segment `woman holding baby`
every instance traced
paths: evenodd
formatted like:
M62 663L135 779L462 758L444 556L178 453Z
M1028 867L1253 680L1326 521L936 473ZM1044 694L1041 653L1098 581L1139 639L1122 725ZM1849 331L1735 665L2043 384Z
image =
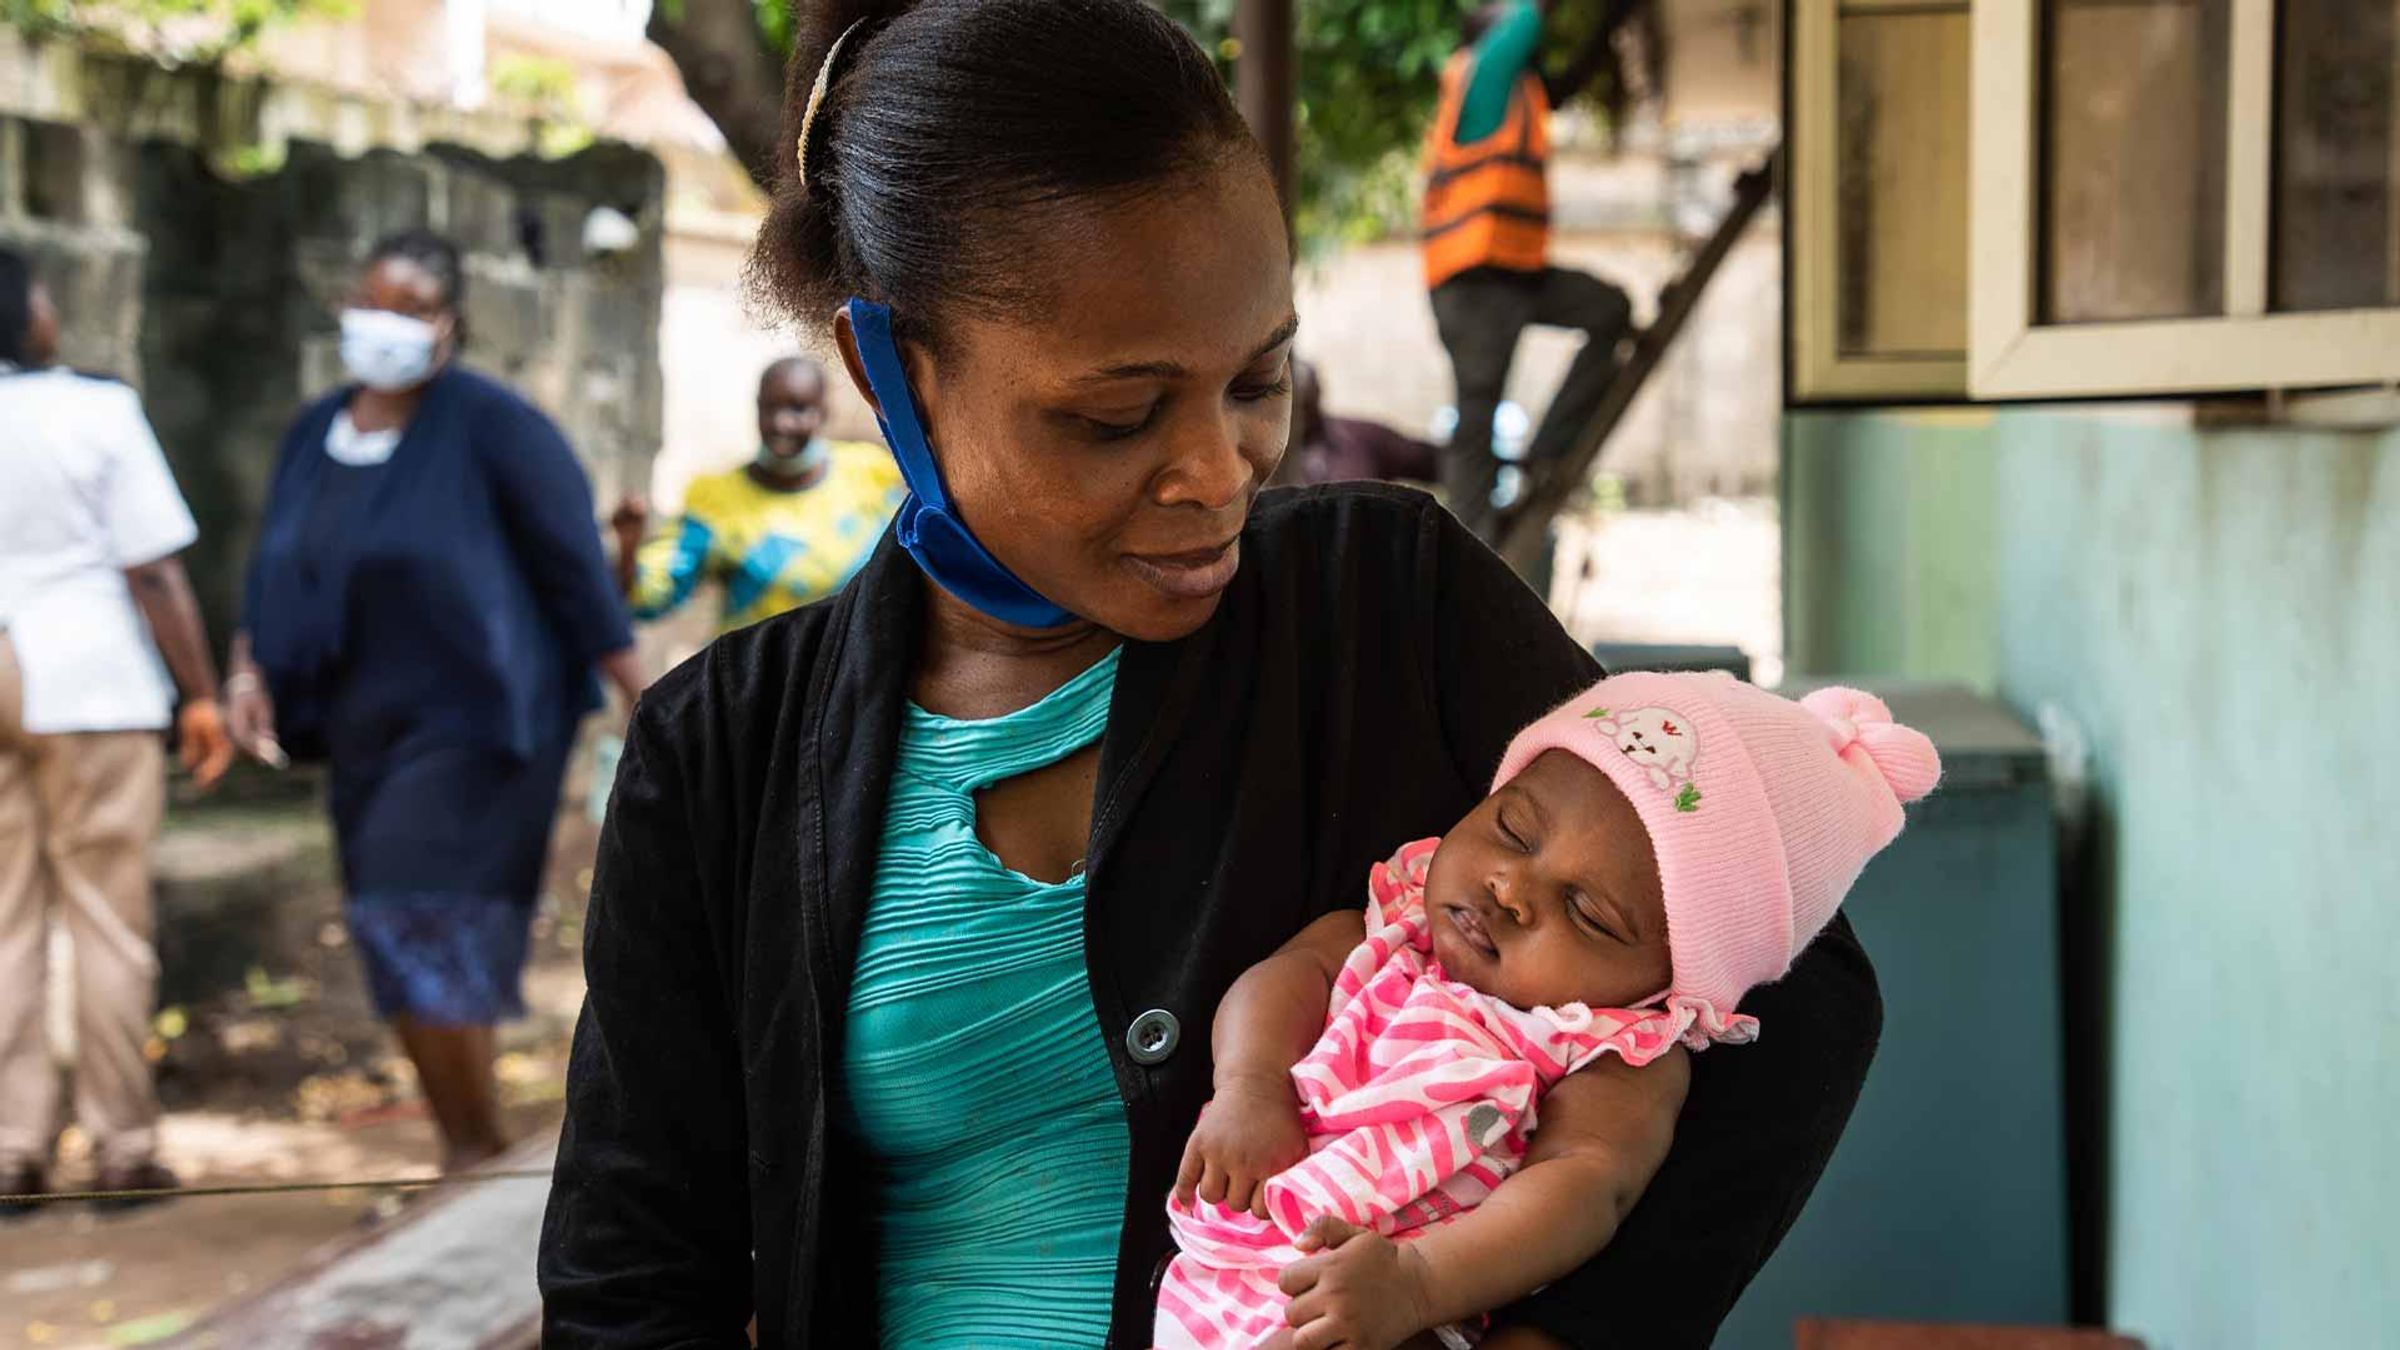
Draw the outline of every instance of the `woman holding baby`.
M541 1264L550 1345L699 1346L770 1346L1152 1345L1175 1235L1167 1203L1264 1210L1262 1176L1306 1152L1288 1069L1326 1029L1327 980L1367 931L1370 875L1400 847L1478 819L1511 740L1601 674L1528 589L1429 498L1390 488L1261 493L1288 443L1294 311L1286 230L1266 166L1203 52L1141 0L831 0L807 7L793 67L784 178L755 260L764 295L829 339L878 412L913 493L888 538L841 595L723 639L650 690L632 724L602 844L586 944L589 985ZM1872 969L1838 916L1777 981L1740 999L1739 1016L1771 1029L1755 1046L1596 1058L1544 1096L1524 1180L1554 1157L1608 1158L1585 1208L1610 1220L1599 1253L1462 1332L1494 1347L1703 1344L1805 1202L1859 1093L1881 1018ZM1293 1283L1364 1289L1390 1240L1372 1223L1320 1226ZM1584 796L1630 834L1696 781L1649 804L1550 755L1528 787ZM1440 937L1454 963L1511 959L1520 933L1567 921L1528 902ZM1329 1314L1274 1333L1300 1346L1377 1343ZM1663 949L1623 955L1624 974L1680 973ZM1641 889L1623 852L1582 860ZM1700 724L1699 773L1720 753Z

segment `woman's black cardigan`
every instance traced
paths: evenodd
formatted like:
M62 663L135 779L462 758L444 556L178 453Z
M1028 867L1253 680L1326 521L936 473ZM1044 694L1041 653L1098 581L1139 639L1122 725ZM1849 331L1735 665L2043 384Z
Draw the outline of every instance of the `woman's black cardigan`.
M923 583L911 560L889 541L840 596L721 639L646 695L630 728L601 845L585 940L589 995L573 1047L566 1122L539 1257L551 1346L740 1347L755 1311L761 1346L873 1345L874 1257L863 1160L828 1121L848 991L921 624ZM1600 674L1531 591L1427 497L1396 489L1347 486L1263 495L1244 537L1244 563L1216 618L1190 639L1126 648L1106 732L1093 822L1085 929L1092 998L1126 1111L1132 1152L1110 1345L1148 1346L1154 1275L1171 1246L1161 1209L1187 1135L1211 1087L1209 1024L1219 996L1240 973L1327 910L1362 904L1368 868L1405 842L1442 833L1480 799L1511 735ZM1838 918L1784 979L1744 1000L1763 1025L1759 1043L1699 1054L1673 1153L1605 1253L1507 1314L1577 1345L1702 1346L1807 1199L1857 1098L1881 1025L1875 977L1848 924ZM1127 1032L1150 1009L1172 1014L1180 1033L1163 1061L1139 1063Z

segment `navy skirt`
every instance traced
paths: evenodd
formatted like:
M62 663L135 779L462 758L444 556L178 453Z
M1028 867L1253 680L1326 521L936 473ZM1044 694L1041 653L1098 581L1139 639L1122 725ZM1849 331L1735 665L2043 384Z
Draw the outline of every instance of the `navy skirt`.
M377 1010L386 1017L404 1015L434 1025L485 1025L522 1015L521 978L575 724L566 720L526 759L487 747L402 740L371 755L345 755L337 743L331 756L330 802L346 889L346 916Z

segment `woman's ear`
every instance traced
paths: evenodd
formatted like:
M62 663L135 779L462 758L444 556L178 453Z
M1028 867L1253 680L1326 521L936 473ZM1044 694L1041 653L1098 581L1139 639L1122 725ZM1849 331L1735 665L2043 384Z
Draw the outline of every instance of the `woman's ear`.
M844 304L835 310L832 326L835 343L848 376L854 388L880 420L883 412L865 371L848 305Z

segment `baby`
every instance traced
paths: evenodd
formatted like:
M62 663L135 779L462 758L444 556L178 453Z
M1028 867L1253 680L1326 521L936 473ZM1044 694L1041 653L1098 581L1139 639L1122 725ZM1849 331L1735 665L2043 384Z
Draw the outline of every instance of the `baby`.
M1215 1094L1189 1142L1168 1217L1180 1248L1162 1283L1154 1339L1168 1350L1303 1343L1381 1350L1427 1334L1452 1348L1473 1344L1483 1315L1574 1269L1605 1246L1664 1158L1689 1075L1685 1051L1752 1040L1760 1028L1736 1008L1747 990L1778 978L1829 919L1866 862L1900 832L1903 805L1931 791L1941 772L1934 747L1869 694L1829 688L1793 703L1722 675L1632 674L1605 680L1520 734L1506 755L1493 793L1443 838L1408 845L1374 872L1366 911L1329 914L1238 980L1221 1004L1214 1027Z

